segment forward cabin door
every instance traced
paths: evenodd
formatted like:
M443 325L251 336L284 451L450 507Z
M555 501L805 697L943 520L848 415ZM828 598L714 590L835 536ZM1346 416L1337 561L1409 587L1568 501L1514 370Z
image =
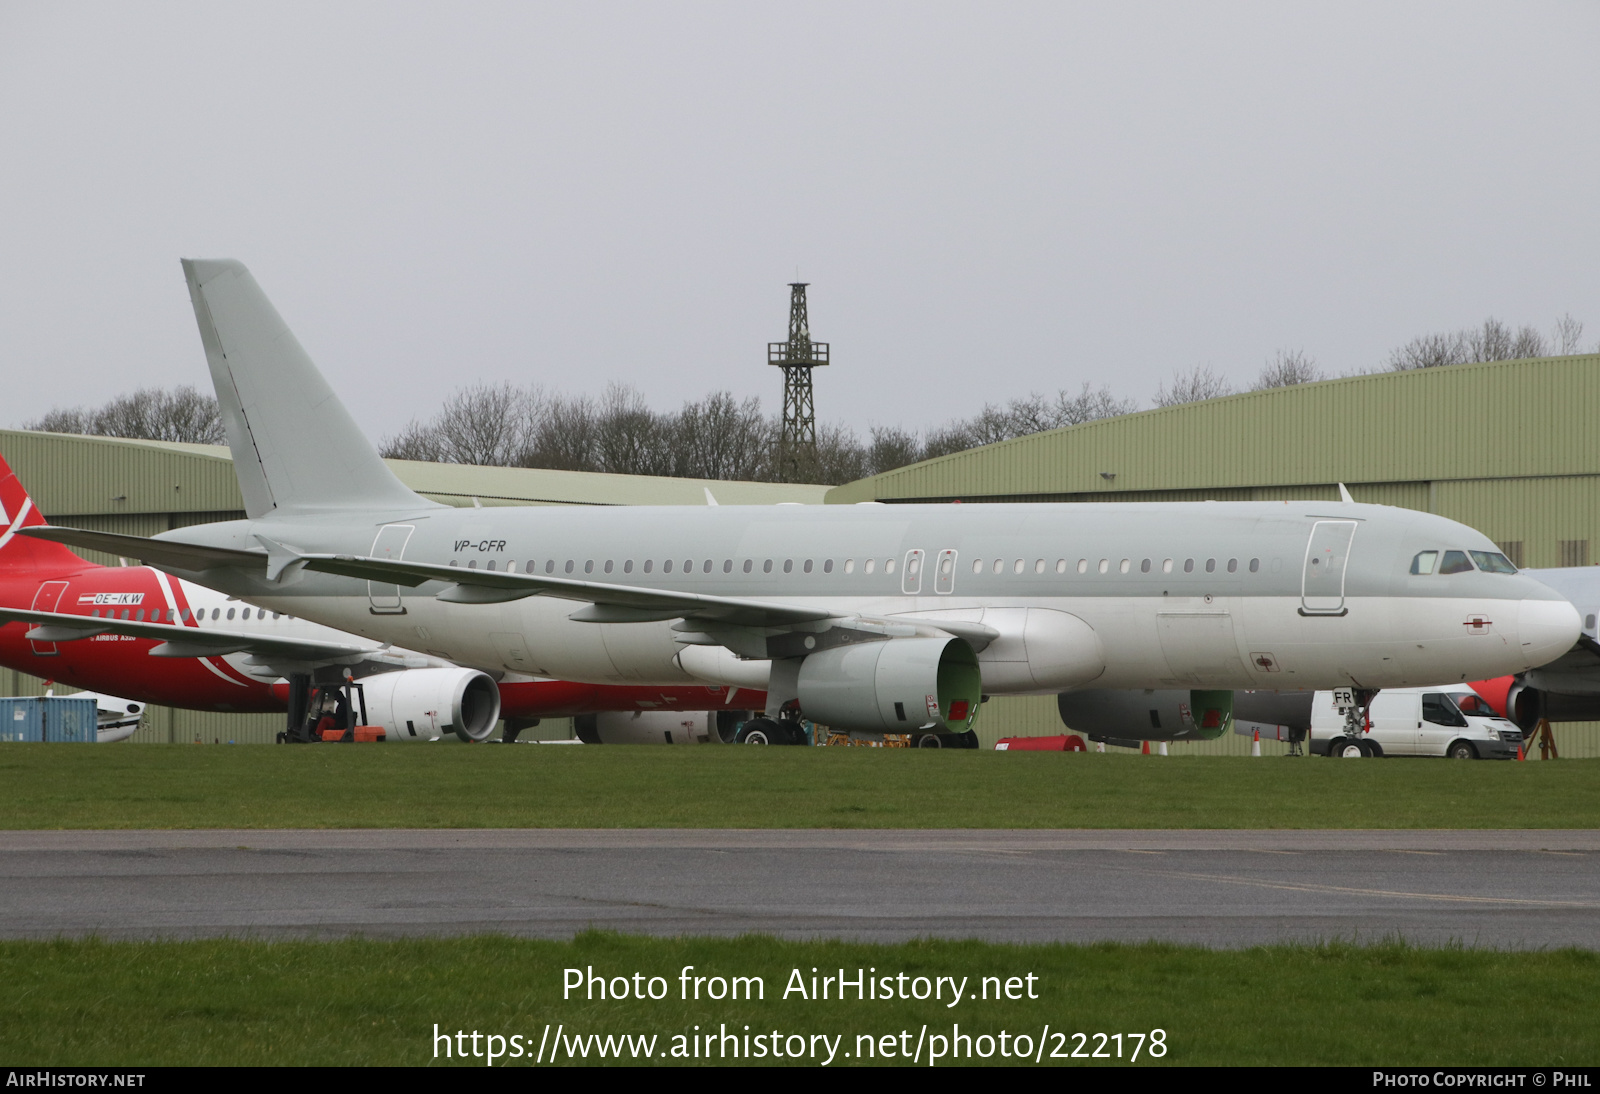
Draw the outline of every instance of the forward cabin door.
M1329 520L1316 522L1313 526L1304 562L1301 615L1345 615L1345 584L1351 545L1356 528L1356 521Z
M384 525L378 532L371 551L371 557L382 560L401 561L407 543L414 530L414 525ZM399 585L394 584L368 581L370 611L374 614L404 614L405 610L402 604Z
M68 585L65 581L44 582L37 591L30 609L36 611L54 612L59 610L58 604ZM34 654L44 656L58 655L59 651L55 643L34 641L30 643Z

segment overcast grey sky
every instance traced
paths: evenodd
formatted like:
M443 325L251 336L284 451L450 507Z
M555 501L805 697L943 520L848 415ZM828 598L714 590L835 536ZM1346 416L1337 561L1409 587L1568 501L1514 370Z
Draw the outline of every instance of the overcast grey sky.
M244 260L374 439L430 412L461 383L505 380L597 394L612 380L635 384L661 409L721 387L779 405L780 374L765 366L765 342L784 337L788 280L810 281L813 335L832 342L836 365L818 374L818 417L847 424L933 425L989 402L1089 381L1145 403L1172 370L1205 363L1243 384L1277 347L1302 347L1335 373L1373 366L1412 335L1498 318L1547 328L1564 311L1587 322L1586 344L1600 339L1600 6L1593 3L1072 4L1068 3L94 4L4 2L0 2L0 331L6 425L145 385L209 384L177 258L229 256Z

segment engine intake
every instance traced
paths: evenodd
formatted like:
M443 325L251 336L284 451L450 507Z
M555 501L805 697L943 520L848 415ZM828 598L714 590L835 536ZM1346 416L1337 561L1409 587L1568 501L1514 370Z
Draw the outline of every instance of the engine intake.
M806 656L799 669L798 692L801 712L807 718L832 728L891 733L930 729L940 732L963 733L973 726L981 701L981 678L976 654L963 638L911 637L835 648Z
M464 741L484 741L491 735L500 716L500 693L493 679L481 671L462 668L421 668L382 673L362 679L369 720L385 729L389 741L436 739L451 731Z

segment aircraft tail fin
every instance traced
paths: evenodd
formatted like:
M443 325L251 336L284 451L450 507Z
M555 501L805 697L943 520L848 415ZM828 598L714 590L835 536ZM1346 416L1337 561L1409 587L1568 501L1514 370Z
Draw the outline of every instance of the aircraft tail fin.
M17 535L19 529L45 525L49 523L38 511L27 491L5 461L0 456L0 572L24 572L53 573L83 569L91 564L61 544Z
M245 266L234 260L183 260L183 266L248 517L352 511L439 508L405 487L385 465Z

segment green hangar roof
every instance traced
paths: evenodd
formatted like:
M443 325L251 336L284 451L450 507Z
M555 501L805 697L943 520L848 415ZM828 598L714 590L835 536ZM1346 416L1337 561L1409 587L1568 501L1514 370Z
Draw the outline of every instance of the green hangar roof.
M1533 566L1589 564L1589 541L1600 538L1600 356L1588 355L1496 362L1374 374L1268 390L1127 415L1014 439L915 464L835 488L826 495L830 503L860 502L1053 500L1076 501L1332 498L1343 481L1356 499L1436 512L1475 526L1503 544L1514 560Z
M114 516L138 513L242 514L243 506L227 447L0 429L0 450L42 511L53 516ZM732 482L388 460L399 479L422 495L456 506L555 504L625 505L648 504L706 505L708 488L718 504L821 503L826 486Z

